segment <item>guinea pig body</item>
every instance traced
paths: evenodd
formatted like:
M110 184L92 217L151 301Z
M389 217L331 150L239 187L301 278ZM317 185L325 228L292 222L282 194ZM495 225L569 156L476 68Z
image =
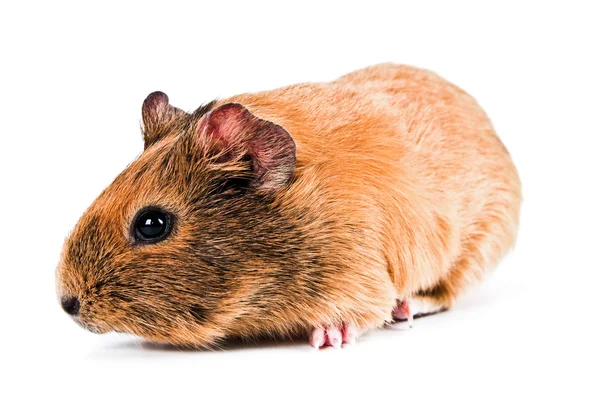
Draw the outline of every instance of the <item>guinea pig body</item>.
M483 111L468 94L429 71L384 63L348 74L330 83L296 85L265 92L240 95L208 104L189 114L169 105L165 94L150 94L143 107L145 151L92 203L66 242L57 273L59 298L79 324L99 333L112 330L136 334L153 341L196 346L211 346L228 337L286 336L309 335L314 346L350 341L355 333L379 327L392 319L447 310L470 283L492 268L515 242L521 197L519 178L510 157ZM164 228L163 237L146 239L143 224L157 224Z

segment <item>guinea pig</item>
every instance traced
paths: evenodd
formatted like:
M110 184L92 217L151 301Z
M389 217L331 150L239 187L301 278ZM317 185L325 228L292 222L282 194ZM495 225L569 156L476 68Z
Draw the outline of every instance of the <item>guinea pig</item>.
M396 320L406 320L448 309L470 284L492 269L515 242L521 201L520 180L509 154L496 135L489 119L471 96L432 72L404 65L382 64L356 71L328 83L307 83L213 101L190 113L170 105L166 94L157 91L147 96L142 108L144 151L93 202L65 241L57 269L57 293L62 307L80 325L95 333L114 331L133 334L153 342L196 347L214 347L229 339L306 337L315 348L353 342L359 334Z

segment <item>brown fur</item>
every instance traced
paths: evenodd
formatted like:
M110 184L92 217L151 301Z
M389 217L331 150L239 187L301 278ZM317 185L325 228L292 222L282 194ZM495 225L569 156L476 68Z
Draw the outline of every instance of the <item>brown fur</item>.
M160 103L144 105L146 149L90 206L66 242L57 273L59 296L76 295L81 299L81 311L76 320L93 331L126 331L154 341L197 346L212 346L227 337L284 336L304 334L317 327L350 323L362 330L377 328L390 319L396 300L413 296L438 308L448 308L469 284L495 265L515 241L520 205L520 181L508 153L497 137L486 115L468 94L429 71L384 63L348 74L330 83L295 85L265 92L235 96L188 114L167 104L167 99L157 98ZM224 145L202 132L211 109L227 103L242 103L254 116L281 126L292 136L296 149L293 182L266 189L249 185L245 190L221 191L222 183L232 179L253 180L251 163L242 151L222 162ZM129 229L133 217L144 205L162 206L177 216L174 231L166 241L147 246L132 246Z

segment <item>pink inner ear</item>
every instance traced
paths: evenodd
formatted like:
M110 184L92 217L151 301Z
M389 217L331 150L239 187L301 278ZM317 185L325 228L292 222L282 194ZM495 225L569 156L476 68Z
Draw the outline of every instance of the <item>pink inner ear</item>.
M221 106L212 111L203 122L200 130L219 146L227 151L241 150L252 158L257 186L267 188L273 188L283 185L291 180L295 167L295 145L291 137L285 129L271 122L257 118L241 104L229 103ZM234 157L233 153L230 157L224 156L216 162L227 161Z
M219 107L212 111L208 117L206 133L214 140L218 142L224 147L229 147L235 143L243 141L243 136L245 132L245 125L253 119L257 119L252 114L239 104L235 103L230 103Z

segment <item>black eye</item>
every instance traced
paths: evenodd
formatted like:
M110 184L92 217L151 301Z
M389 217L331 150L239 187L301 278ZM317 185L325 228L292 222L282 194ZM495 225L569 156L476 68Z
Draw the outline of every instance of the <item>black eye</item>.
M170 214L158 209L146 209L138 213L133 223L133 234L136 241L149 244L158 242L166 238L170 232L172 223L172 218Z

